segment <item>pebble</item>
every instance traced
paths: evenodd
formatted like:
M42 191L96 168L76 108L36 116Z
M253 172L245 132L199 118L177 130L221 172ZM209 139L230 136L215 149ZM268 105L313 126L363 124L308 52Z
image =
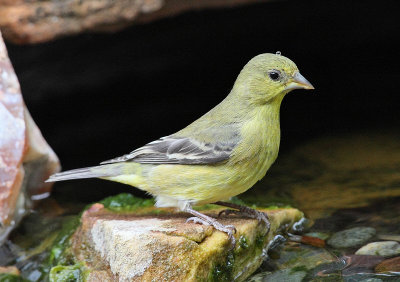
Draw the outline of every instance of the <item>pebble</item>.
M301 282L306 275L306 271L299 271L295 269L283 269L270 273L272 272L265 272L258 274L246 281L249 282L265 282L269 281L292 282Z
M375 270L377 273L386 272L400 272L400 257L394 257L396 258L387 259L378 264L375 268Z
M376 233L375 229L371 227L357 227L348 229L335 233L331 237L327 242L329 245L335 248L348 248L360 246L364 244L374 237Z
M373 242L366 245L359 249L355 254L360 255L376 255L386 257L392 257L398 255L400 255L400 243L399 243L395 241L383 241L379 242Z

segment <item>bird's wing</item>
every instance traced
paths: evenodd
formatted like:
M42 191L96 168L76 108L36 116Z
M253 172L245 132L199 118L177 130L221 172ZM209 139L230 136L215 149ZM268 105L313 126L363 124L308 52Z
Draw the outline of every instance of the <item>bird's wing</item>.
M217 141L213 143L202 142L190 137L184 137L168 136L149 143L142 147L135 150L130 153L117 158L102 162L101 164L105 164L112 163L129 161L146 164L211 164L220 162L228 159L232 151L238 142L236 137L226 141Z

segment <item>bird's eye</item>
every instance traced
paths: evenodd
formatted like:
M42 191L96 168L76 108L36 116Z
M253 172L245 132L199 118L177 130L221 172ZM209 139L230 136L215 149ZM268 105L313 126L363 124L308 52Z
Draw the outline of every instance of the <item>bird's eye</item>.
M270 71L269 74L268 74L271 80L276 81L280 79L280 72L276 70L272 70L274 71Z

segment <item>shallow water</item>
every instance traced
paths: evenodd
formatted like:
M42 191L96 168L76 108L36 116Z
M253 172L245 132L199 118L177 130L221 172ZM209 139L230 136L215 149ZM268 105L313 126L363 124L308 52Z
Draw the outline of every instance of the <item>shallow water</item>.
M265 178L252 189L239 197L247 203L262 205L294 206L303 211L309 220L302 234L325 239L330 238L334 233L355 227L367 227L376 229L374 235L365 242L391 240L400 242L400 136L390 133L360 133L346 136L320 138L298 146L281 156ZM275 247L269 251L269 256L260 268L249 280L254 281L400 281L400 272L376 273L375 266L384 259L378 256L355 256L354 254L361 246L357 244L351 247L339 248L328 245L320 248L292 241L287 237L281 237ZM49 260L58 254L49 253L50 247L56 238L60 239L60 231L64 225L69 224L90 201L78 202L67 194L62 197L46 199L33 211L11 235L9 241L0 248L0 265L16 265L23 277L31 281L42 281L48 278ZM82 195L83 200L91 195ZM69 182L71 186L75 183Z

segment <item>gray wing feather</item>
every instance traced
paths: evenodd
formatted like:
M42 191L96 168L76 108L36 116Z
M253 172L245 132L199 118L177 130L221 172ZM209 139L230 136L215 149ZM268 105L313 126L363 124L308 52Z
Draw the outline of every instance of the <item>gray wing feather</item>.
M118 162L131 161L146 164L211 164L220 162L228 159L231 153L238 142L237 133L227 141L218 141L214 144L198 141L192 138L186 137L181 137L169 136L161 138L133 151L130 153L120 157L103 162L100 164L114 163Z

